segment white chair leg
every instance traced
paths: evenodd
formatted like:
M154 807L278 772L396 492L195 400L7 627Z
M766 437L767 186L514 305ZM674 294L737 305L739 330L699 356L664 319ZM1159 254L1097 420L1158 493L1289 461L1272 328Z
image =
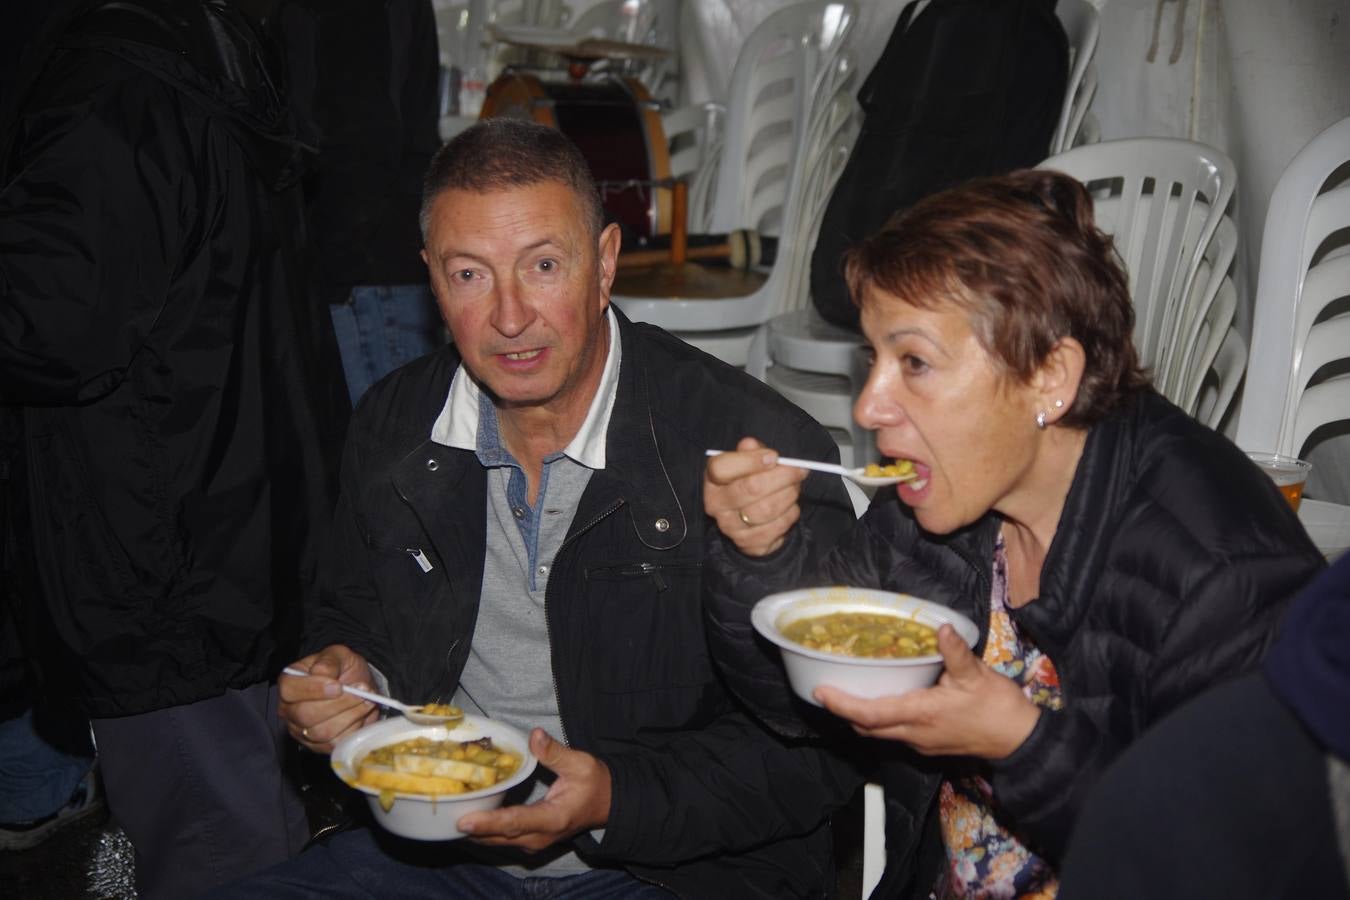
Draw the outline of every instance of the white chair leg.
M885 838L885 808L883 788L879 784L868 783L864 787L862 891L860 896L865 900L869 897L878 884L885 866L886 855Z
M747 353L746 372L761 381L765 381L768 365L767 325L760 325L754 333Z

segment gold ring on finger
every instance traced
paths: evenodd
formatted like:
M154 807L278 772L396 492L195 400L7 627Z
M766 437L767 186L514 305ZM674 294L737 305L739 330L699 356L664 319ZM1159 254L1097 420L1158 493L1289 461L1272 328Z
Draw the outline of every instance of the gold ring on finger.
M738 510L738 515L741 522L748 527L754 527L754 524L743 510Z
M309 735L308 728L301 728L301 734L305 739L309 739Z

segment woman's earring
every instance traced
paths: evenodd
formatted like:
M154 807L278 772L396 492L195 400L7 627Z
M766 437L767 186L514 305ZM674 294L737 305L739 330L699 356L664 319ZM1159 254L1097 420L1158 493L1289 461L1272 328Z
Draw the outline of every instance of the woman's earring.
M1047 413L1043 409L1036 414L1035 421L1037 428L1041 430L1045 429L1047 424L1046 419Z

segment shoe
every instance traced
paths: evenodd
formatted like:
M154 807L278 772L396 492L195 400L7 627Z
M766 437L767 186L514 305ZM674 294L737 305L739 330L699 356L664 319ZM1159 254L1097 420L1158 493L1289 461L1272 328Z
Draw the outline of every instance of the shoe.
M65 828L106 810L106 806L98 786L96 768L92 768L77 787L69 801L58 811L40 819L22 823L0 824L0 851L16 851L29 849L42 843Z

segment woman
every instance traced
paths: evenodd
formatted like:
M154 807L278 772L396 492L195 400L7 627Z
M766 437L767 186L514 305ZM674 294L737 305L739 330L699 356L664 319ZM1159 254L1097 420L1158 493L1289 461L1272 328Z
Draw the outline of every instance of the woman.
M749 607L767 592L811 584L839 583L901 591L950 605L981 626L973 652L946 626L938 636L947 671L935 688L867 701L822 687L815 698L863 735L900 743L875 745L888 797L888 867L877 895L1053 896L1055 869L1084 793L1104 767L1149 724L1206 686L1257 665L1285 602L1324 563L1274 485L1228 441L1196 423L1149 388L1131 341L1133 318L1126 280L1108 238L1093 226L1090 198L1076 180L1045 170L975 181L919 202L847 255L844 268L874 360L854 413L885 455L914 461L918 479L879 493L858 526L817 564L809 561L835 537L795 529L800 472L774 466L774 452L746 437L735 452L708 461L704 507L717 524L708 558L710 637L730 683L769 721L790 734L804 731L771 651L750 648Z

